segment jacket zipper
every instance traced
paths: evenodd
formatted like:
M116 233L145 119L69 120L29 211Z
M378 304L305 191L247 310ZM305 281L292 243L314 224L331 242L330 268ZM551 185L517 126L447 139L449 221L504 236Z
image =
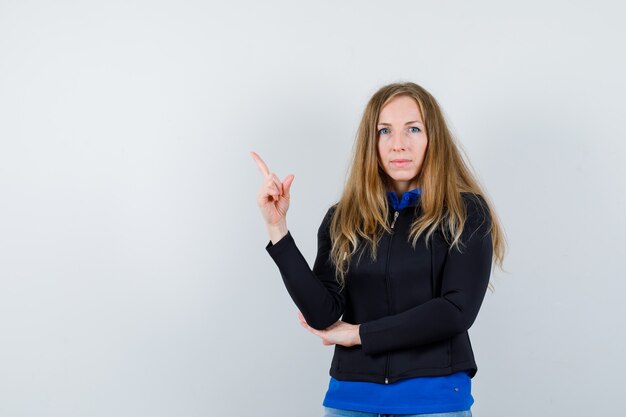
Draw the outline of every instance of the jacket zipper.
M392 228L390 229L393 229L396 221L399 214L399 212L397 211L395 211L393 220L390 227Z
M394 234L393 230L392 230L388 247L386 263L386 277L387 291L389 303L389 308L388 310L389 314L392 314L391 307L391 295L389 273L389 263L391 248L392 243ZM388 376L389 370L390 355L388 352L386 357L385 376L385 384L389 384L389 380ZM390 228L393 229L396 221L399 215L399 211L396 210Z

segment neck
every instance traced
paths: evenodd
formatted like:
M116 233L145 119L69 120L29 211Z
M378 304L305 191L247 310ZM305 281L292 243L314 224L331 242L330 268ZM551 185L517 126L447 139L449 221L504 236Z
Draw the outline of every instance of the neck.
M418 187L417 183L413 182L405 181L399 182L401 181L395 181L392 185L392 191L395 192L399 199L400 198L401 198L404 193L410 190L414 189Z

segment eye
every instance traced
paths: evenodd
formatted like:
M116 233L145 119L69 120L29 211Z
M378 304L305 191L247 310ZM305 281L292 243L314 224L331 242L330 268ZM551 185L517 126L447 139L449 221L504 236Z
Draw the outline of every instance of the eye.
M410 127L409 130L412 133L417 133L422 132L420 131L422 130L417 127Z
M385 134L389 133L389 129L387 128L383 128L379 130L378 129L378 134L381 135L381 134Z

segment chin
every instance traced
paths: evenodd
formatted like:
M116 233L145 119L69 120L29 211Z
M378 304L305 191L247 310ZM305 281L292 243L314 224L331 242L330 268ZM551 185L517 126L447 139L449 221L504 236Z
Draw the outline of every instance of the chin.
M411 181L416 177L416 175L410 176L412 175L405 175L401 176L390 176L390 178L394 181L406 182Z

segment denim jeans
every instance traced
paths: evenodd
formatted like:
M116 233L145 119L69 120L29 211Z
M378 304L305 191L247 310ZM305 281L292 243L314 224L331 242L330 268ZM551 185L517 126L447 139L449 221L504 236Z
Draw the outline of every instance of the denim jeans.
M324 406L324 410L325 412L324 417L397 417L468 417L472 417L472 414L470 410L439 413L417 414L383 414L366 412L347 410L333 408Z

